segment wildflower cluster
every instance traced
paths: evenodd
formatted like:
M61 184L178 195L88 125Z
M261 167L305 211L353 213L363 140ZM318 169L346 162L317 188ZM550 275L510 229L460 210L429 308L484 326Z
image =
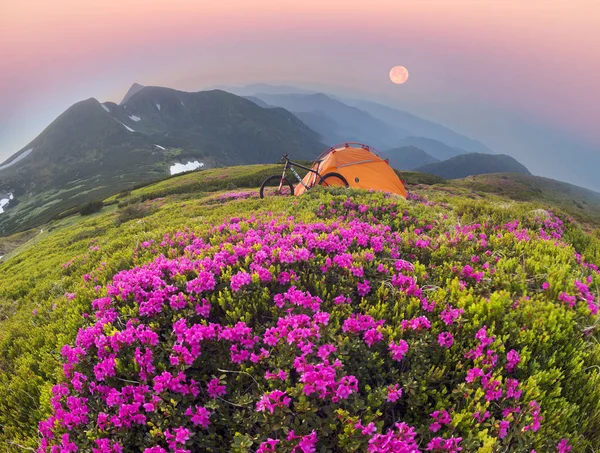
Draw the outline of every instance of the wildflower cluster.
M202 237L187 230L142 243L138 252L148 263L117 273L103 291L104 296L93 300L89 325L80 329L74 344L62 347L64 381L52 388L52 415L38 425L42 436L39 453L96 452L190 453L194 451L311 452L319 451L436 452L475 451L486 446L508 450L517 442L519 448L570 451L566 435L574 431L559 417L545 417L546 401L553 411L572 403L567 394L543 399L548 379L585 381L597 371L566 361L561 372L549 377L539 371L553 361L553 339L540 340L539 333L546 333L539 311L555 312L554 323L570 323L573 313L591 320L598 310L590 283L600 281L597 272L580 263L576 265L577 279L565 274L570 290L559 297L532 277L516 289L505 274L515 266L510 253L527 234L534 247L559 239L563 226L555 219L544 221L539 230L521 229L514 223L502 226L474 224L449 228L439 220L415 216L392 200L368 206L348 198L317 207L317 222L267 216L230 219ZM580 399L584 411L593 403Z

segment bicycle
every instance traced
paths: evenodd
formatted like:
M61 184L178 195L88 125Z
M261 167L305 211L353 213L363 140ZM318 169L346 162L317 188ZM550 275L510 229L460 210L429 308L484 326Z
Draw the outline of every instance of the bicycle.
M260 199L264 198L265 195L270 196L272 195L277 196L281 195L290 196L294 196L294 187L291 182L287 179L286 174L288 169L292 171L293 175L297 178L298 182L304 186L307 191L317 185L328 187L335 186L340 186L349 187L348 182L344 176L335 172L331 172L321 175L318 171L318 166L321 161L319 160L316 161L317 169L312 169L290 160L286 153L280 161L285 164L282 176L276 175L269 176L265 179L260 188ZM314 173L313 184L306 184L293 166L301 168L309 172ZM268 189L277 187L274 191ZM318 183L314 183L318 179Z

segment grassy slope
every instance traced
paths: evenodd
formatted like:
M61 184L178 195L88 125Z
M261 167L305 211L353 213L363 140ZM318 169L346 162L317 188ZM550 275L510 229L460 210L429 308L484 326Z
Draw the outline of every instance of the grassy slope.
M468 177L460 180L451 181L451 186L464 188L475 192L480 195L487 194L495 194L516 201L526 201L539 204L558 207L582 222L589 223L596 227L600 226L600 194L577 186L543 177L514 174L488 174Z
M260 211L269 211L284 215L293 215L305 220L314 220L315 203L308 196L298 199L225 201L208 192L236 187L253 187L280 166L250 166L225 168L186 174L115 197L122 203L120 207L113 205L90 217L72 216L45 226L44 233L25 243L8 255L0 264L0 424L3 428L0 436L1 450L8 441L34 447L36 422L47 413L51 384L58 379L59 346L72 340L77 329L83 322L81 315L90 309L89 302L95 297L91 285L83 285L83 274L93 273L100 284L105 284L119 270L139 264L133 250L144 241L151 239L160 240L166 232L175 232L188 228L200 233L229 216L250 216ZM457 183L453 185L414 186L410 188L412 192L443 204L434 209L448 216L448 224L492 219L497 222L506 221L535 209L539 206L525 202L511 203L495 195L485 195L483 203L471 199L483 197ZM598 243L582 233L574 236L573 241L590 262L600 263ZM127 205L137 206L139 210L130 218L124 214ZM77 293L76 300L68 302L65 293ZM18 447L8 446L8 451L21 451Z

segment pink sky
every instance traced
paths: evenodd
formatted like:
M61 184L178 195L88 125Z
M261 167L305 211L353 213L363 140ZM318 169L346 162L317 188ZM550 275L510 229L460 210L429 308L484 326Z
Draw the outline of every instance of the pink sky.
M594 0L326 0L168 0L54 0L0 0L0 161L20 149L69 105L87 97L118 101L133 81L197 91L210 85L264 81L344 86L348 90L368 92L453 126L451 112L457 111L463 119L484 109L514 110L548 124L600 143L600 91L597 87L600 76L600 3ZM399 64L406 66L412 77L402 86L392 85L387 78L390 67Z

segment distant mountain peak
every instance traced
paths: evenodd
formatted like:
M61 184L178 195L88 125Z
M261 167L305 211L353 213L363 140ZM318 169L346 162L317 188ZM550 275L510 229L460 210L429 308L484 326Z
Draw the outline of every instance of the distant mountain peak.
M146 87L136 82L131 86L125 95L120 103L120 105L122 105L126 103L131 97Z
M311 94L309 96L316 99L320 99L337 100L334 98L324 93L318 92L317 93Z
M408 145L406 146L398 147L385 151L384 156L388 158L390 164L391 166L400 170L412 170L417 167L425 165L430 163L439 162L439 160L421 149L412 145Z

